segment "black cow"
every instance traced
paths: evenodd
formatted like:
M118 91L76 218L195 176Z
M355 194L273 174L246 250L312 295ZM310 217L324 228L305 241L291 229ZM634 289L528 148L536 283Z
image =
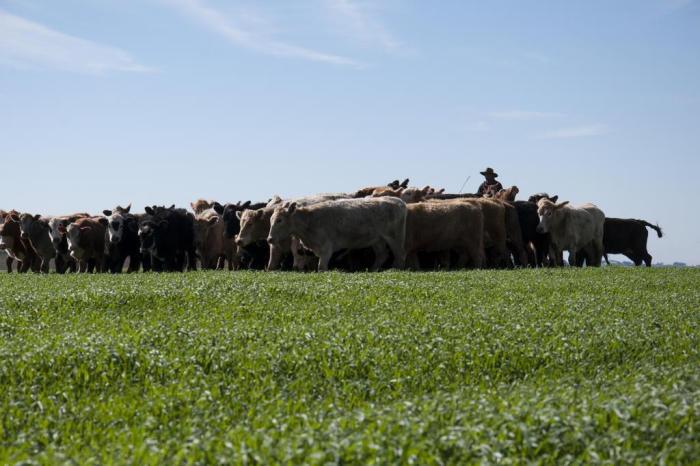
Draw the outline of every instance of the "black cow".
M138 233L141 253L149 255L151 259L151 266L154 271L183 271L186 263L189 270L196 270L196 257L194 237L194 216L183 209L172 206L168 208L161 206L145 207L146 212L138 223Z
M141 246L138 234L138 225L141 216L135 215L130 213L131 203L125 207L118 206L111 210L102 210L108 222L107 244L108 254L108 261L107 268L112 273L121 273L125 262L128 257L129 260L128 273L137 272L143 262L140 247ZM149 269L150 261L148 265L144 264L144 271Z
M551 196L547 193L541 192L543 193L540 193L534 194L529 197L528 202L532 202L536 204L542 199L548 199L555 204L558 200L558 195L552 196Z
M223 206L216 202L213 206L214 210L221 215L225 225L224 232L224 236L228 239L234 239L240 231L240 220L237 213L249 209L255 210L263 208L268 204L263 202L255 203L248 201L241 203L240 200L237 204L229 203ZM239 247L237 252L243 268L259 270L264 270L268 263L269 259L269 245L264 241L260 241L243 247Z
M606 261L609 265L607 254L622 254L632 260L636 266L641 265L643 261L647 267L651 267L652 257L647 251L648 227L656 230L658 237L662 238L662 229L657 225L653 225L643 220L635 219L606 218L604 225L604 256Z
M549 252L550 240L550 233L540 233L536 230L540 220L537 211L538 209L537 204L529 201L514 201L510 203L515 207L520 225L524 244L528 253L528 262L539 267L544 266ZM534 249L534 254L526 245L531 244Z

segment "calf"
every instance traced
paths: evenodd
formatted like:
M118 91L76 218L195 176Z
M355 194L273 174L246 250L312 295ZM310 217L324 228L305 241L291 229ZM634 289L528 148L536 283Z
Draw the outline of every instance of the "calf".
M68 269L72 272L76 272L76 263L73 257L71 257L66 236L66 232L67 226L80 218L90 217L88 213L78 213L70 216L52 217L49 221L49 235L56 251L55 266L57 273L65 273Z
M85 218L80 218L66 227L66 237L70 254L78 263L78 272L83 273L102 272L106 270L105 240L106 239L107 221L104 217L89 217Z
M243 266L247 268L259 270L264 269L269 260L269 248L266 241L250 242L244 246L237 245L236 252L236 257L233 262L235 266ZM224 235L226 239L234 240L240 231L241 226L238 214L247 209L260 209L266 206L268 203L251 203L251 200L244 203L239 202L235 204L230 203L223 206L213 206L221 214L224 224Z
M56 258L56 251L49 235L50 228L49 223L50 218L24 213L19 216L19 220L22 238L29 241L29 243L40 260L40 271L44 273L48 273L51 259Z
M605 214L593 204L585 204L578 207L571 207L567 201L557 204L545 198L538 201L538 213L540 221L536 230L540 233L550 233L550 257L554 258L557 263L561 266L561 253L565 250L569 252L569 265L577 265L576 254L582 250L590 260L589 265L600 266L602 257L604 252L603 243Z
M450 268L450 252L454 251L457 255L457 268L463 268L469 265L476 268L482 267L484 253L483 236L484 215L479 205L462 202L448 201L444 202L430 202L407 205L406 230L405 245L407 266L414 269L419 269L418 252L442 253L441 268Z
M229 263L229 269L233 270L233 263L235 252L235 245L233 240L224 236L225 225L220 216L212 207L201 212L195 216L194 226L195 232L195 248L203 269L223 269L226 259Z
M121 273L127 258L129 259L128 273L137 272L143 261L143 257L140 250L140 243L138 235L138 216L134 215L130 213L131 203L125 207L118 206L111 210L103 210L107 223L107 244L108 258L107 269L112 273ZM144 269L148 269L148 265L144 264Z
M169 207L152 206L145 208L146 214L140 220L138 233L141 244L141 253L149 253L154 263L154 270L177 271L183 271L186 262L189 270L196 270L196 255L194 239L194 216L183 209L177 209L173 206Z
M375 260L372 270L378 270L387 258L386 246L388 245L394 257L393 266L397 268L403 268L405 257L406 204L398 198L365 198L361 199L346 199L322 202L305 207L298 207L295 202L276 207L272 215L268 243L275 245L294 235L319 258L318 271L328 271L328 264L334 252L343 249L358 249L371 247L375 255Z
M17 261L17 271L21 273L27 272L30 268L35 271L39 271L40 261L36 255L28 240L21 237L21 230L19 220L19 213L15 211L10 211L5 214L0 225L0 249L5 250L8 255L7 264L7 269L8 273L12 271L12 262Z
M635 266L640 266L643 262L647 267L651 267L652 261L652 257L647 250L647 244L648 234L647 227L654 229L657 233L658 237L662 238L662 229L657 225L653 225L643 220L633 219L605 218L603 242L605 260L609 266L608 254L623 254L634 262Z

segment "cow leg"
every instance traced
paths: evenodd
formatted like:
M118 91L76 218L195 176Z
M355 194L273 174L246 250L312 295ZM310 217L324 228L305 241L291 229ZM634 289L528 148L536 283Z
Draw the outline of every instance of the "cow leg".
M374 253L375 259L371 271L379 271L386 261L388 257L387 250L386 246L382 240L372 245L372 249Z
M14 260L13 258L8 255L6 259L6 267L7 273L11 273ZM18 262L18 270L20 264Z
M317 270L320 272L324 271L328 271L329 262L330 262L333 252L332 248L327 244L322 246L318 252L314 251L315 254L319 257L318 266Z
M270 253L269 255L269 259L266 270L271 271L279 269L281 260L283 253L282 249L278 246L270 244L269 249Z
M50 259L42 258L41 267L41 272L44 273L49 273L50 261Z
M652 256L646 251L644 251L644 254L643 259L646 266L647 267L651 267L652 265Z
M383 237L382 239L386 242L391 251L393 255L393 262L392 267L395 269L403 269L405 265L406 253L403 242L403 236L400 241L392 237Z
M470 255L468 249L460 249L456 251L457 253L457 258L456 269L462 269L466 268ZM449 251L447 251L447 261L448 259L447 266L443 268L448 271L450 267L449 260ZM444 252L441 256L441 263L444 263Z

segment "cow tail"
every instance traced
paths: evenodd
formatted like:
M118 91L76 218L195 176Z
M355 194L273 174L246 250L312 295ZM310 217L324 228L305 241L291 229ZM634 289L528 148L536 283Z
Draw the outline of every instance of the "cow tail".
M657 225L650 224L650 223L643 220L640 221L647 227L649 227L655 230L656 230L657 233L659 238L662 238L663 234L661 228Z

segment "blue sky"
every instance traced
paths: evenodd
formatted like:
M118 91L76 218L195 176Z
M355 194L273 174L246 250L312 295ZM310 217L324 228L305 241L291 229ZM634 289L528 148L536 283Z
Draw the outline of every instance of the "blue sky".
M296 1L142 0L47 1L0 0L0 159L2 166L0 208L50 214L100 210L131 202L139 212L148 203L185 205L199 197L231 201L354 189L409 176L417 186L428 184L456 192L470 175L465 191L475 191L485 166L495 167L504 185L518 185L523 195L546 190L574 203L595 202L610 216L634 217L660 223L667 236L660 240L650 233L650 250L655 260L700 263L700 219L692 205L700 172L700 4L699 0L537 1L300 0Z

